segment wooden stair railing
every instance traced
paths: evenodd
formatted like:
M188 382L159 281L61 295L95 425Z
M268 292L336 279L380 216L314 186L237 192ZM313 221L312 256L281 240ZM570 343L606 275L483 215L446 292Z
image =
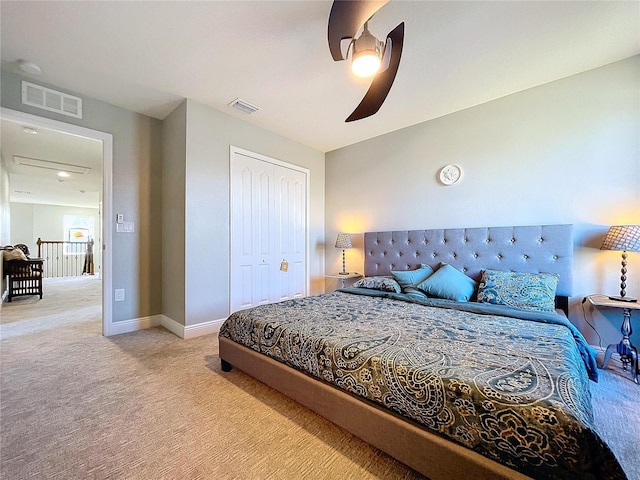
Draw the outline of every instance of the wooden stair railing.
M38 238L37 242L38 250L38 257L45 259L44 268L44 277L58 277L79 276L83 274L94 275L93 252L94 241L90 240L86 242L52 241L48 241Z

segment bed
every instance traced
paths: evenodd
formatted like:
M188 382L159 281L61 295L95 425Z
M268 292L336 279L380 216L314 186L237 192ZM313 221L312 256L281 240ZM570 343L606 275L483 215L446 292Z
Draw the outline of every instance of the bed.
M565 316L572 287L572 225L532 226L420 230L366 233L364 237L365 278L353 288L234 312L222 326L219 337L219 351L224 372L236 367L306 406L433 480L455 478L493 479L500 478L626 479L616 458L594 429L588 381L598 379L594 352Z

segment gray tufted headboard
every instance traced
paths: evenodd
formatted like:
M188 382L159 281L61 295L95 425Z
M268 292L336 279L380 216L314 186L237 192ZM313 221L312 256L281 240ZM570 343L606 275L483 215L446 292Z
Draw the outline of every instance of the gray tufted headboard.
M381 232L368 232L364 234L365 276L390 275L390 270L408 270L416 268L423 262L435 268L441 262L448 263L479 281L482 269L507 270L536 273L541 272L556 273L560 275L557 291L558 296L569 297L572 293L572 266L573 250L572 225L547 225L545 226L526 226L420 230Z

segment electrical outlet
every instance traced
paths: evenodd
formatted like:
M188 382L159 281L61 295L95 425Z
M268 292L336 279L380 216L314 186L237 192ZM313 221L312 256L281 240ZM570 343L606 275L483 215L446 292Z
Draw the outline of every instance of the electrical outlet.
M115 301L117 302L126 300L125 299L125 290L123 289L115 289Z

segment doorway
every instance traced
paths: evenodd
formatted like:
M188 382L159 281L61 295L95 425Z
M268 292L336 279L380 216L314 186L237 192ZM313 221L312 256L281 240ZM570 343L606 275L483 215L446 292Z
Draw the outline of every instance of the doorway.
M98 201L99 215L99 221L96 230L99 236L96 240L95 249L102 251L101 267L102 329L103 335L108 336L113 331L111 298L112 284L112 193L113 136L107 133L18 111L2 108L2 119L19 124L24 127L34 129L46 129L81 138L95 140L102 143L102 186ZM5 163L13 160L5 158ZM10 208L7 204L5 208Z

